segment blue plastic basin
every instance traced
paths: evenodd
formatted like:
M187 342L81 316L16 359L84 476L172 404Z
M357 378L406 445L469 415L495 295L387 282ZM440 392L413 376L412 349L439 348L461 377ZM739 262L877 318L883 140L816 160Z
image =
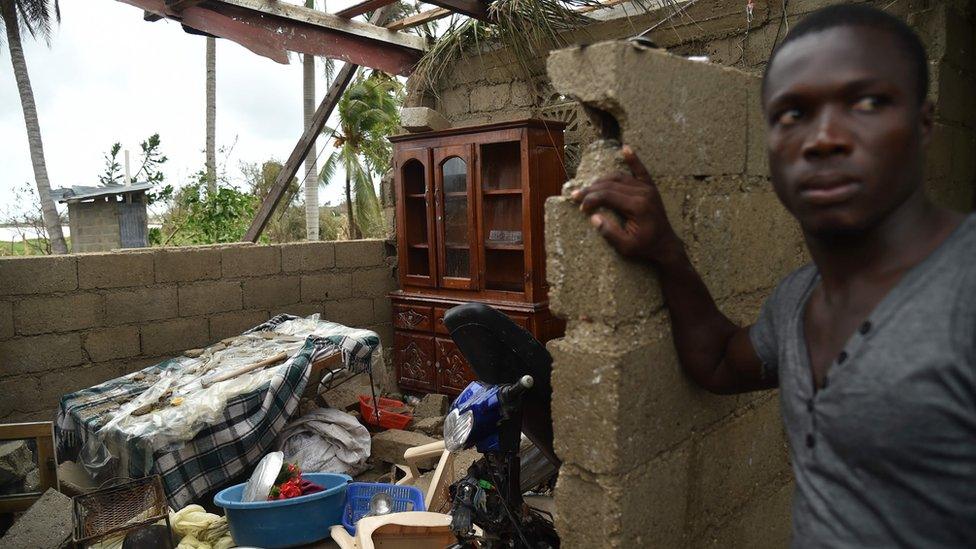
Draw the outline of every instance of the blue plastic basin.
M224 508L232 537L237 545L259 547L267 549L287 548L315 542L330 536L330 527L341 523L344 507L347 484L352 479L348 475L329 473L302 473L304 478L325 488L323 492L316 493L280 501L241 502L245 484L240 484L224 489L215 495L214 502L217 506Z

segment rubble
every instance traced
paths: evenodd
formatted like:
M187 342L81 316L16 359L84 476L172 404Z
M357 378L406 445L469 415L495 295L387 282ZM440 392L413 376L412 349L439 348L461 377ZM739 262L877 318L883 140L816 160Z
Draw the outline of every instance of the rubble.
M371 458L373 462L400 463L404 463L404 452L408 449L438 441L421 433L399 430L388 430L375 435L372 440L372 453ZM436 464L436 459L428 459L419 463L421 468L433 468Z
M20 517L0 540L0 547L7 549L57 549L69 546L72 529L72 500L53 489L49 489L43 495L24 515Z
M445 416L438 416L436 417L428 417L415 420L415 421L411 427L411 430L423 433L430 436L438 438L442 438L443 434L443 428Z
M424 418L428 418L446 415L450 402L449 396L435 393L431 393L424 396L416 406L414 410L414 417L418 419Z
M16 482L23 482L24 478L33 470L38 466L34 461L33 454L25 440L14 440L0 443L0 486L2 486Z

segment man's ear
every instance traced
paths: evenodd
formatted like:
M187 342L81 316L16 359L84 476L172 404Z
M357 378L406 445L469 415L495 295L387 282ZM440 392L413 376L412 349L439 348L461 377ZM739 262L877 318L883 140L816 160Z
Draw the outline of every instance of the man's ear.
M919 122L921 126L922 138L922 144L927 147L931 140L934 124L934 115L935 105L931 100L926 99L920 108L920 117Z

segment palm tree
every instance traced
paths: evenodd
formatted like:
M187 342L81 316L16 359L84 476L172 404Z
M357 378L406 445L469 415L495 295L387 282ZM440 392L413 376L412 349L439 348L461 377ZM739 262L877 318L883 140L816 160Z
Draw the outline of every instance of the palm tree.
M350 238L377 237L385 235L384 223L372 176L384 173L390 168L392 149L386 137L395 132L399 124L399 107L402 102L402 86L396 79L374 70L368 77L361 72L340 98L337 106L340 122L338 128L325 130L334 135L336 149L326 161L320 174L321 184L328 184L334 177L339 166L344 167L346 204Z
M215 37L209 35L206 39L206 164L207 188L209 193L216 193L216 165L215 136L216 100L216 77L215 66L216 44Z
M24 114L32 163L45 226L50 240L53 253L64 254L68 251L61 227L61 221L50 193L50 183L47 172L38 117L21 40L20 29L25 27L34 38L43 37L49 44L52 21L60 23L60 13L58 0L0 0L0 19L5 27L7 42Z
M306 235L308 241L319 241L319 209L318 186L316 178L317 168L316 147L313 146L305 160L306 171L304 184L305 188L305 213ZM303 57L303 97L304 125L306 129L311 123L315 109L315 57L306 53ZM305 0L306 7L314 9L315 0Z

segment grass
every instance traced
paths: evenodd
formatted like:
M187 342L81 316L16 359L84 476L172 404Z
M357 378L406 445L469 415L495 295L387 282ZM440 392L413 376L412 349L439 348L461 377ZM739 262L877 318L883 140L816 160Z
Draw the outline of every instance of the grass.
M25 242L21 240L15 241L0 242L0 257L36 255L47 255L40 250L44 250L44 243L39 239L29 239ZM66 242L70 251L71 244L70 237L66 237Z

